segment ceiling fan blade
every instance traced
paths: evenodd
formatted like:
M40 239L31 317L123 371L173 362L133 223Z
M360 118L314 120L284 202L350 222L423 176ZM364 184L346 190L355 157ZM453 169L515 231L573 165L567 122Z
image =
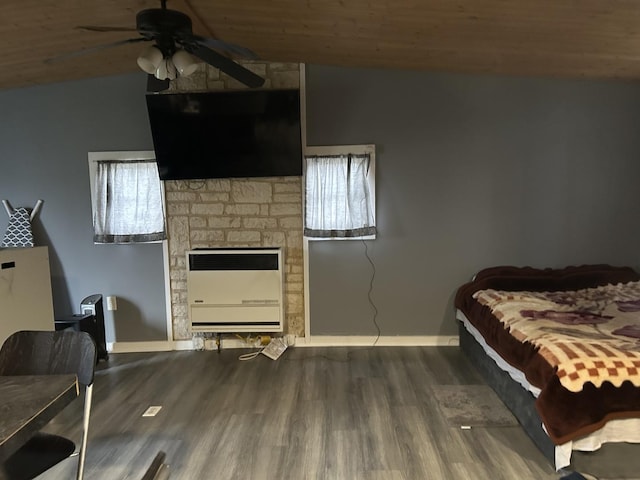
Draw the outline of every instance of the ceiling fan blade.
M252 88L261 87L266 80L240 65L203 45L198 44L189 49L189 52L196 56L210 65L220 70L244 84Z
M76 29L84 30L96 32L133 32L138 31L133 27L121 27L101 26L84 25L80 26L75 26Z
M212 38L197 36L199 35L193 35L191 39L185 39L184 43L196 42L213 49L222 51L241 58L249 60L256 60L259 58L257 54L251 50L247 48L224 41Z
M137 43L143 41L149 41L145 38L141 37L139 38L129 39L96 46L72 52L70 52L54 57L44 60L45 63L52 63L65 60L79 56L89 54L106 49L132 43Z

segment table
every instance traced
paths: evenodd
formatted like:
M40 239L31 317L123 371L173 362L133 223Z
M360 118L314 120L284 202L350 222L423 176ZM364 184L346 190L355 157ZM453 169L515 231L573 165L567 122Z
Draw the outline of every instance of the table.
M0 463L4 461L32 436L44 426L79 394L79 390L76 375L47 375L29 376L0 376Z

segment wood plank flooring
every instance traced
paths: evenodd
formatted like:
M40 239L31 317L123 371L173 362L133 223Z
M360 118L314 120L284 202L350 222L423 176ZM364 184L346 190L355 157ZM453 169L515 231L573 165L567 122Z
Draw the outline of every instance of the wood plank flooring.
M86 465L86 479L140 479L159 450L165 450L172 480L217 479L341 479L392 480L396 479L555 480L560 477L518 427L460 429L449 425L441 415L431 391L436 384L484 384L481 378L457 347L420 347L402 348L378 347L374 348L291 348L276 362L262 355L250 361L238 361L241 350L124 354L110 355L108 362L100 362L96 375ZM79 437L80 403L76 401L53 421L47 430ZM69 459L40 477L44 479L72 479L75 459ZM141 417L151 404L163 406L156 417Z

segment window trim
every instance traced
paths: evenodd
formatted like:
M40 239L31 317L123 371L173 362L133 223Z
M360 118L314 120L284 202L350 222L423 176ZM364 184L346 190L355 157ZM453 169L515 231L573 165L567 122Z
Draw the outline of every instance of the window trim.
M372 213L377 225L376 206L375 171L375 166L376 162L375 155L375 144L360 144L356 145L346 145L306 146L303 151L303 194L302 198L303 208L303 227L306 220L306 213L305 209L306 203L306 176L307 164L306 157L311 156L325 156L355 154L358 155L369 155L370 159L370 166L367 181L371 193ZM376 234L370 235L351 237L330 237L324 238L303 236L305 239L311 241L333 241L356 240L372 240L376 239Z
M88 152L88 161L91 199L91 220L92 230L94 227L93 222L95 217L96 203L96 188L95 181L98 162L112 160L124 162L129 161L133 162L143 160L156 162L155 151L151 150L146 151L100 151ZM160 184L161 197L163 205L163 219L166 229L167 223L166 202L164 181L159 180ZM167 240L155 240L157 241L140 242L152 244L162 243Z

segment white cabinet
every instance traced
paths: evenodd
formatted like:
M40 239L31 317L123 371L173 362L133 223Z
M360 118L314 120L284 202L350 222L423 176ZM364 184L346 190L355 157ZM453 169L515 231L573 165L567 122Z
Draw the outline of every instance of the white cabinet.
M14 248L0 249L0 346L11 333L21 330L54 330L54 318L51 283L48 248L44 246L29 248Z

